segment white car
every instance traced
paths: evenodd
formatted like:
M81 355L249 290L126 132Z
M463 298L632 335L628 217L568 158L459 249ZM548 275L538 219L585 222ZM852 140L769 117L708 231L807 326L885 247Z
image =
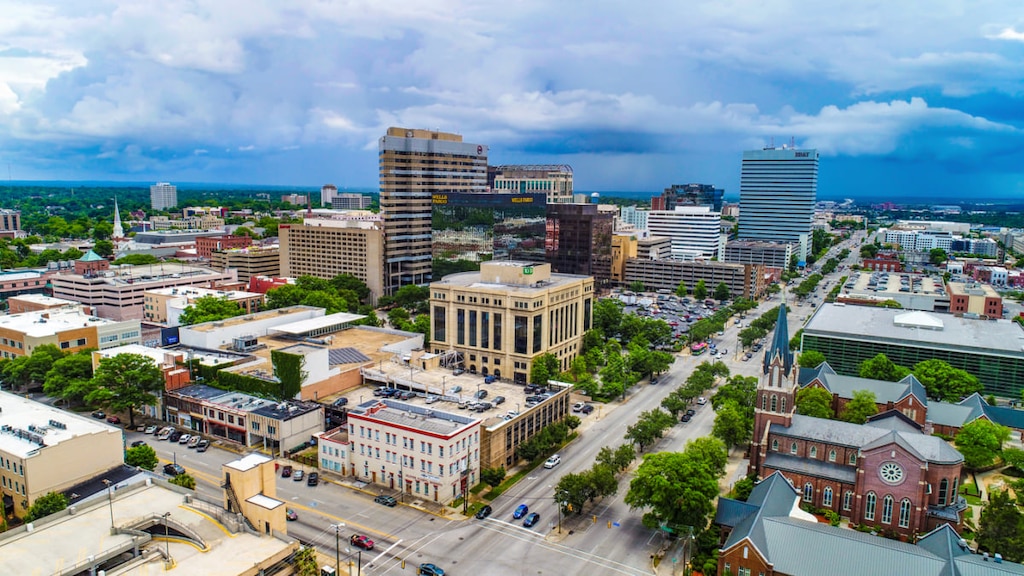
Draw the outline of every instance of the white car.
M574 412L578 412L582 411L584 404L583 402L578 402L573 405L572 411Z
M700 397L697 399L697 403L701 405L703 405L707 403L707 399L704 397Z
M561 460L559 455L555 454L546 460L544 464L544 469L549 469L553 468L559 464L560 464Z

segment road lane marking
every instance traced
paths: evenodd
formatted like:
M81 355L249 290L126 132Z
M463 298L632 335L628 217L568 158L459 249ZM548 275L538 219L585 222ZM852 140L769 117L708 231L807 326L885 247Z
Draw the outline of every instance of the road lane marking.
M529 543L535 546L541 546L553 552L576 558L580 560L607 568L619 573L634 576L646 573L644 569L640 569L591 553L582 551L559 544L549 542L544 539L544 535L529 531L532 535L541 537L539 542L522 537L520 533L511 533L496 529L483 523L481 528Z

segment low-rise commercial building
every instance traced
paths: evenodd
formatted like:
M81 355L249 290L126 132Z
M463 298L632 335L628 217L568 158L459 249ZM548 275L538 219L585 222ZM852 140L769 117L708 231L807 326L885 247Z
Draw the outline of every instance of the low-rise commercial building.
M265 294L249 292L214 290L206 288L193 287L171 288L159 288L146 291L144 295L144 318L145 322L160 324L168 326L179 326L180 318L186 308L193 305L198 299L212 297L235 303L247 314L255 313L262 309L265 303Z
M949 298L949 311L954 314L969 315L993 319L1003 317L1003 303L1001 295L990 285L977 283L948 282L946 286Z
M196 251L198 256L205 259L210 259L213 251L226 250L234 248L244 248L252 245L252 237L248 235L237 235L239 236L231 235L213 236L196 238Z
M908 273L890 274L886 272L875 272L870 274L864 273L851 273L836 299L840 303L875 305L890 301L898 303L901 308L908 310L920 310L930 312L946 312L950 310L950 298L940 278Z
M55 298L40 294L24 294L26 295L14 296L7 299L8 309L8 314L16 314L48 310L61 308L69 306L74 307L81 307L82 305L74 301L59 298Z
M713 290L718 284L724 282L729 289L730 297L758 298L763 292L766 286L765 268L761 265L729 263L713 261L651 260L637 258L627 260L624 280L626 284L636 281L642 282L647 290L675 290L681 282L691 288L703 279L709 290Z
M140 343L141 328L139 320L116 321L90 315L79 306L68 306L60 308L0 316L0 356L7 358L29 355L39 346L48 344L55 346L65 353L71 353L90 348L103 349L128 344Z
M751 240L734 240L726 243L723 261L729 263L751 264L760 265L765 267L786 270L789 265L793 252L793 244L775 242Z

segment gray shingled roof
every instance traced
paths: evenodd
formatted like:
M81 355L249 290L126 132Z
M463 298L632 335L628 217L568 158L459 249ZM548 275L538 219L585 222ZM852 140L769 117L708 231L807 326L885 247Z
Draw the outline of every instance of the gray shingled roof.
M735 525L723 547L724 550L747 537L764 554L768 553L764 536L761 519L765 517L778 516L787 516L793 508L797 498L797 491L781 473L775 472L756 484L747 501L752 507L751 513Z
M788 427L775 423L771 424L770 433L788 437L812 440L834 445L861 448L873 447L876 440L891 433L897 434L914 451L930 462L949 463L962 462L963 456L941 438L918 433L895 431L870 425L862 425L795 414L792 418L792 425Z
M953 404L942 402L934 402L928 405L927 419L935 424L957 427L961 427L975 418L973 415L974 409L971 407L958 404Z
M769 452L764 461L764 466L778 470L805 474L852 484L856 482L856 469L846 465L774 452Z
M893 410L888 411L868 417L867 424L875 427L912 433L921 433L922 427L905 415L898 411Z

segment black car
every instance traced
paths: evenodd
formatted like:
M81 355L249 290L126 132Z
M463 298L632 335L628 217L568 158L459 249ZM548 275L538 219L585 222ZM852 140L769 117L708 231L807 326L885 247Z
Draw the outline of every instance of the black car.
M390 507L396 506L397 502L395 498L391 496L385 495L379 495L374 498L374 502Z
M337 399L331 404L335 407L342 407L347 405L349 401L347 397L342 397Z
M181 437L183 433L180 431L175 430L177 431L172 432L168 439L170 443L176 443Z
M686 411L686 415L691 416L691 417L695 415L695 410L693 409L689 409Z
M523 526L528 528L534 526L539 520L539 514L535 512L528 514L525 518L523 522Z
M169 463L164 466L164 473L171 476L176 476L186 473L185 469L180 465L172 463Z
M475 517L482 520L490 516L493 510L490 505L485 505L476 513Z
M681 422L688 422L691 420L692 416L691 414L684 414L681 418Z
M586 415L592 413L594 409L592 405L588 404L586 404L581 408L580 412Z
M91 416L97 419L103 419L107 416L106 415L103 411L94 411Z
M494 405L499 405L505 402L505 397L501 396L496 396L493 400Z
M307 486L317 486L319 482L319 476L317 472L310 472L307 478Z
M146 445L146 442L141 440L137 440L131 443L131 447L133 448Z

